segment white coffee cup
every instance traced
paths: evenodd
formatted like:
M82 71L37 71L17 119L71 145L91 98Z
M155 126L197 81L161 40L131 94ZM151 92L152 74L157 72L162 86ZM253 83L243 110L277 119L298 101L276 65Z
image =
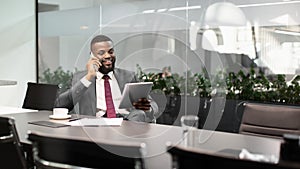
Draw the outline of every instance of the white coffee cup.
M54 108L53 111L53 116L60 117L64 117L68 115L68 109L66 108Z

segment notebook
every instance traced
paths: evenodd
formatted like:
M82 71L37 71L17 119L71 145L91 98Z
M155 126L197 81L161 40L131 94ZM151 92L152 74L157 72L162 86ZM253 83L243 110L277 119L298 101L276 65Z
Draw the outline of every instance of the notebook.
M49 121L32 121L34 122L29 122L27 123L32 124L42 126L55 128L68 126L70 125L59 123L57 123Z

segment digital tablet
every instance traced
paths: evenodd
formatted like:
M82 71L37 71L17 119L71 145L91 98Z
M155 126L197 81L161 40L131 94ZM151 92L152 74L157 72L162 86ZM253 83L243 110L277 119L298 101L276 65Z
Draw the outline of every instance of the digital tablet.
M148 98L148 96L150 92L153 85L153 82L139 82L135 83L129 83L125 84L125 86L120 103L119 108L120 109L128 108L132 107L132 103L138 101L138 99L143 98Z

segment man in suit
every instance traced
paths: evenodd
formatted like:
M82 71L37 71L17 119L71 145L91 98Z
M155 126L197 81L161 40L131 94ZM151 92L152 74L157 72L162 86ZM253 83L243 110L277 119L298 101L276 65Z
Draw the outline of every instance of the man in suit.
M55 107L64 107L74 111L77 113L85 115L91 115L99 117L103 116L107 116L106 109L107 111L104 88L104 81L103 76L109 75L109 83L111 87L112 98L114 107L118 108L123 90L126 83L137 82L138 80L133 72L115 67L116 55L115 57L113 46L113 41L108 37L104 35L98 35L92 39L90 47L91 51L91 56L86 65L86 70L74 74L72 81L72 87L67 91L61 94L56 100ZM142 98L138 101L133 103L133 108L125 110L115 108L117 117L123 117L127 120L149 122L154 121L159 114L157 104L149 97L147 98Z

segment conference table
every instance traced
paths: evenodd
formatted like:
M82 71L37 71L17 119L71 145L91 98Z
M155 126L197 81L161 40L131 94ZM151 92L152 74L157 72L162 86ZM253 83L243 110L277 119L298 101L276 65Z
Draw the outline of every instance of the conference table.
M55 128L48 127L30 124L27 122L40 121L50 121L63 122L63 120L52 120L48 117L53 113L50 111L40 111L36 112L30 112L14 114L6 114L0 116L12 117L15 119L17 130L21 143L30 147L31 143L27 138L28 131L32 131L49 134L52 136L64 138L69 138L96 142L99 141L108 140L144 143L146 144L146 149L145 164L147 168L152 169L162 168L165 169L172 169L172 164L171 155L167 151L167 144L175 144L192 147L196 149L200 149L216 153L223 152L228 149L235 150L239 150L246 149L250 152L267 155L273 155L279 158L281 140L261 137L244 135L233 133L222 132L199 129L193 132L195 134L189 136L193 136L193 141L187 143L183 136L182 128L178 126L165 125L149 123L127 121L123 121L121 126L95 126L91 127L75 126L70 126ZM285 162L279 161L279 165L287 166L295 168L300 168L299 163ZM80 115L72 115L72 118L78 117ZM231 154L234 156L237 154Z

